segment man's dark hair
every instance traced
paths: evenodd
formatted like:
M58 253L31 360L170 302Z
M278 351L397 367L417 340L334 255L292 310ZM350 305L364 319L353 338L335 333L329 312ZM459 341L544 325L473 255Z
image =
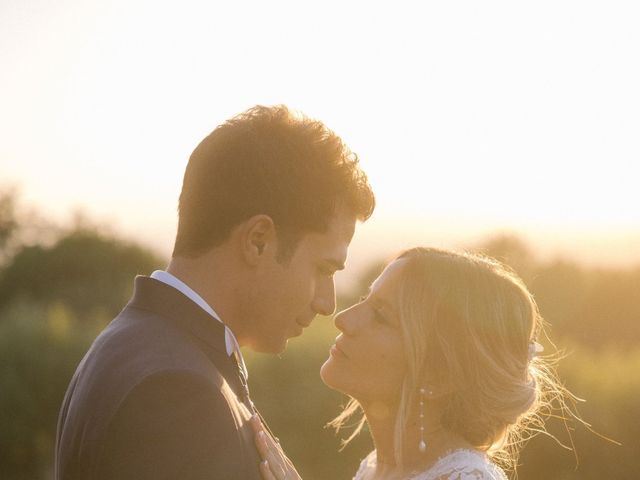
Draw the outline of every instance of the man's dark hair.
M179 204L179 223L173 256L196 257L225 241L235 226L257 214L266 214L272 218L278 232L279 246L278 256L281 261L289 257L294 251L298 241L307 232L325 232L339 202L344 203L361 222L370 217L375 206L375 199L365 173L359 167L357 155L350 151L340 138L321 122L292 114L284 105L270 107L256 106L220 125L198 145L192 154L186 169Z

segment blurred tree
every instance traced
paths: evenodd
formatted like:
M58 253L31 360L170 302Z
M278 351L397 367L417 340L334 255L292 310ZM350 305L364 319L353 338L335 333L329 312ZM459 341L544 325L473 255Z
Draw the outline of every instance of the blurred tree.
M0 269L20 249L27 245L49 245L60 235L60 228L41 217L37 211L31 210L26 210L20 206L18 189L14 187L9 188L0 186Z
M14 480L50 478L57 417L64 393L76 366L99 331L123 307L132 290L134 274L147 274L164 263L157 255L145 248L100 231L78 216L73 228L64 230L46 223L35 225L34 216L23 216L17 212L14 192L0 193L0 386L0 478Z
M0 192L0 252L6 260L0 264L0 476L6 480L50 479L57 413L69 380L77 364L98 331L127 301L135 273L148 273L163 263L161 258L141 246L126 242L91 226L86 219L78 216L74 228L63 230L47 227L24 234L29 222L16 208L15 194ZM494 236L478 248L512 266L531 287L544 317L552 324L552 333L561 346L570 345L576 352L561 364L561 375L571 389L588 400L581 410L585 417L599 431L625 444L620 448L581 428L574 435L581 464L576 468L572 453L567 452L546 436L537 437L526 447L520 463L519 480L586 480L606 478L632 479L640 469L640 459L634 449L640 426L634 406L640 396L640 299L640 269L592 270L562 260L545 264L536 260L526 244L514 236ZM338 331L328 319L319 318L301 339L294 339L284 355L277 357L247 353L253 398L305 478L351 479L362 457L373 447L365 433L339 454L340 437L323 427L338 411L347 398L325 387L317 374ZM375 262L362 276L350 295L342 295L338 303L342 309L356 302L383 269L383 262ZM551 424L552 433L562 435L562 425Z
M552 326L554 336L582 344L594 348L606 348L613 346L623 349L636 349L640 344L640 268L624 270L586 270L574 264L562 261L557 261L548 265L539 267L531 287L543 315Z
M585 299L573 319L570 335L581 338L582 342L590 346L600 348L632 349L640 346L640 268L633 270L597 270L590 272L588 283L590 287Z
M105 316L112 317L123 307L131 293L134 276L139 273L147 274L164 263L157 255L144 248L132 243L128 243L94 230L80 229L67 232L51 247L38 245L23 247L8 261L5 267L0 273L0 310L12 302L22 299L46 304L61 299L80 319L90 315L97 309L103 312Z
M498 234L487 239L474 248L471 249L492 257L507 265L517 272L520 277L529 285L535 274L536 266L536 260L529 246L519 237L512 234Z
M0 190L0 266L8 253L8 247L18 228L18 222L16 217L15 196L15 192L12 190L4 191Z
M44 478L51 478L50 471L52 463L58 412L68 383L80 359L101 327L97 320L79 325L68 308L59 301L47 307L25 302L17 302L3 311L0 323L0 383L2 390L0 397L0 469L3 479L22 480Z
M570 353L560 364L559 373L569 389L587 400L578 406L581 416L590 423L598 434L575 422L569 423L572 439L568 438L567 427L560 419L553 418L548 421L549 432L568 446L573 447L573 451L561 448L552 437L540 435L531 440L524 450L520 459L521 466L518 471L520 480L554 479L565 480L637 479L640 468L640 460L638 456L637 439L640 435L640 412L637 408L637 401L640 396L640 348L623 352L614 348L602 349L596 352L587 347L564 345ZM600 434L614 440L609 441Z
M530 287L533 292L541 312L546 321L551 325L554 336L562 336L568 332L578 341L585 338L583 329L579 326L573 325L573 321L587 298L590 289L588 273L576 265L565 261L555 261L545 266L540 266Z

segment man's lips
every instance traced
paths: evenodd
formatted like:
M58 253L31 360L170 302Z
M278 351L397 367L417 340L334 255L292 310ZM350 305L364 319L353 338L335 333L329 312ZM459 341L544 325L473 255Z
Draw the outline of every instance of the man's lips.
M306 320L299 319L301 320L296 320L296 323L300 326L304 328L306 328L310 326L315 317L311 317L313 318Z

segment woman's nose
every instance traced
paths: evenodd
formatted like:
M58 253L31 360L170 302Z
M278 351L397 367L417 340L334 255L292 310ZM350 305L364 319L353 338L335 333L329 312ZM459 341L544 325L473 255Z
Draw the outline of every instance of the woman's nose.
M356 306L351 307L342 311L335 316L334 321L335 326L342 332L347 335L353 335L357 330L357 321L356 314L357 312L353 310Z

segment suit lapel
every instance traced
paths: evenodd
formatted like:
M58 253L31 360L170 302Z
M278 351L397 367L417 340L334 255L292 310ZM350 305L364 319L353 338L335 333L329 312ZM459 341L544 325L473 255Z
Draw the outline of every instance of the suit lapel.
M240 368L238 359L235 352L230 357L227 353L225 339L225 329L224 325L212 317L198 305L178 290L162 282L146 276L136 276L133 296L128 306L153 312L171 322L175 327L194 338L201 349L211 360L223 376L236 396L250 412L255 411L250 397L246 378Z

